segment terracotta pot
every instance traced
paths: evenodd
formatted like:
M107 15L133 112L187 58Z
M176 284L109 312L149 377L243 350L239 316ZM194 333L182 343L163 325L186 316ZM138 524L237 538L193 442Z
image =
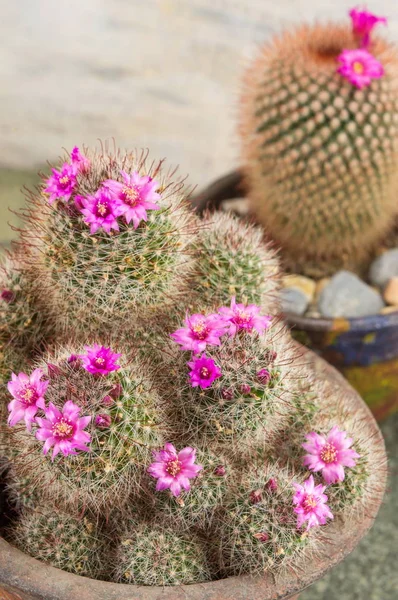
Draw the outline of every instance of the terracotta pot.
M377 315L361 318L347 318L335 319L302 317L287 313L286 318L293 331L294 337L303 344L309 347L339 369L365 400L379 421L398 409L398 312L384 315ZM218 209L224 200L245 196L240 171L235 171L218 180L193 199L193 204L200 213L206 208L213 210Z
M385 488L385 470L374 466L374 493L364 498L363 509L346 521L335 519L328 527L328 541L324 543L320 552L308 562L305 569L292 570L276 578L269 573L262 577L240 576L203 584L164 588L111 584L80 577L56 569L27 556L0 538L0 600L206 600L279 600L293 598L305 588L321 577L349 554L372 525L381 504ZM362 423L371 447L372 456L377 458L377 464L384 464L386 460L383 438L372 415L359 396L336 370L314 354L307 352L317 377L332 384L338 398L343 400L345 405L356 414L357 421Z

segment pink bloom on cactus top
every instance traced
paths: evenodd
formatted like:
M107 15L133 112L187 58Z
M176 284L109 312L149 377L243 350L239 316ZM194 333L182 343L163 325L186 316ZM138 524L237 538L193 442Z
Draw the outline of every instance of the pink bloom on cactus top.
M159 183L153 180L148 176L140 176L138 172L134 172L130 175L123 171L120 172L123 179L123 183L113 180L107 180L103 183L110 191L113 199L119 202L127 223L133 222L134 227L136 230L142 221L147 221L147 210L156 210L161 207L156 203L161 197L155 190L159 188Z
M12 427L22 420L24 420L28 431L31 431L31 426L35 419L38 409L45 409L45 401L44 396L50 381L42 381L43 373L42 369L35 369L30 376L22 372L17 376L13 372L11 380L8 384L8 389L14 399L9 403L8 408L9 412L8 423Z
M384 17L378 17L368 11L364 10L358 10L356 7L349 12L349 16L351 17L354 35L361 37L361 42L363 47L369 46L370 40L370 35L374 27L379 23L387 25L387 19Z
M181 328L174 332L171 336L175 342L182 346L182 350L191 350L197 354L205 350L207 345L220 346L220 338L225 332L226 323L219 315L213 314L206 316L199 314L194 314L185 318L185 327Z
M90 226L90 233L94 234L101 228L108 233L113 229L119 232L119 226L117 219L123 212L121 206L113 198L109 190L101 186L94 196L85 197L79 196L77 198L78 202L77 207L80 202L83 207L79 210L85 217L85 223Z
M324 479L327 484L335 483L339 481L343 481L345 476L344 467L354 467L360 455L351 448L353 442L352 438L347 437L346 432L339 430L337 426L334 426L327 436L322 436L313 431L305 436L308 441L301 446L308 452L303 459L303 464L313 472L321 471Z
M245 330L249 332L255 330L260 333L267 329L271 323L272 317L268 315L263 316L259 314L261 308L254 304L245 305L240 303L236 303L235 297L232 298L230 307L221 307L219 310L220 315L225 321L228 326L228 333L233 336L240 330Z
M300 529L307 520L308 522L306 530L319 525L324 525L328 518L333 519L333 515L327 505L328 497L324 493L326 486L319 485L315 486L312 474L302 485L298 484L293 484L296 491L293 498L294 512L298 515L297 520L297 528Z
M120 365L116 364L116 362L121 356L121 354L114 353L111 349L95 344L92 346L85 346L86 354L80 356L83 368L92 374L107 375L113 371L120 369Z
M172 444L166 443L163 449L153 453L154 462L148 467L148 473L153 477L158 479L156 489L158 491L169 489L175 497L179 496L182 490L190 491L190 479L196 478L203 466L195 464L196 456L196 450L190 447L183 448L179 453Z
M204 389L210 387L215 380L221 376L221 371L215 363L213 359L209 358L204 355L200 357L193 358L193 360L187 363L191 370L189 374L192 387L196 387L199 386Z
M40 441L44 441L43 453L47 454L51 447L53 446L52 461L60 451L64 456L77 454L76 450L85 451L90 451L87 445L91 440L90 434L83 430L87 427L91 420L91 416L79 417L80 408L71 401L67 401L61 411L50 402L49 406L45 410L45 418L36 417L36 422L39 428L36 432L36 438Z
M86 173L91 167L91 162L86 156L82 155L79 148L76 145L72 150L71 154L71 158L72 164L78 172Z
M60 198L66 202L71 198L76 186L76 176L75 167L65 162L61 169L62 170L52 169L52 176L49 177L46 182L46 186L44 192L49 195L49 202L52 203Z
M340 74L355 86L361 89L370 85L373 79L381 78L384 74L384 68L380 62L366 50L362 49L357 49L355 50L345 50L339 55L338 60L341 63L337 71Z

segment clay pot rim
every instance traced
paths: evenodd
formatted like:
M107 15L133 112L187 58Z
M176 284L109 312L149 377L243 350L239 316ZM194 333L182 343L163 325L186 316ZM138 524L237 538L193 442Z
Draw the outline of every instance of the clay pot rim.
M280 600L288 598L300 592L322 576L350 553L372 525L382 502L386 484L386 470L377 471L378 483L371 497L367 496L360 513L349 514L345 522L341 517L328 525L328 539L317 555L316 560L311 560L309 567L299 576L299 569L287 573L275 580L271 573L266 573L263 577L244 575L206 583L162 588L110 583L88 579L59 570L26 555L0 538L0 593L3 585L11 594L20 592L25 593L30 600L75 600L78 596L79 600L188 600L247 600ZM303 353L307 357L316 374L342 392L341 396L345 402L356 415L357 420L363 422L369 430L369 436L382 463L386 461L384 442L382 435L370 411L358 394L336 370L322 359L309 350L303 348Z
M387 329L394 327L398 327L398 307L397 311L386 314L377 314L364 317L348 318L343 317L339 318L311 317L302 316L287 312L285 316L290 326L309 331L310 330L322 332L337 332L354 331L365 335L371 331ZM199 194L192 198L191 203L200 215L207 209L211 211L218 210L223 201L244 196L243 181L243 176L240 170L237 169L219 178L209 185Z

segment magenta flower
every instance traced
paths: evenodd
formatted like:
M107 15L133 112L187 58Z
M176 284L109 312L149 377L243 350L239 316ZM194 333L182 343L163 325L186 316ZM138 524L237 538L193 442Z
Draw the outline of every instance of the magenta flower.
M194 314L185 318L185 327L181 328L174 332L171 336L176 343L180 344L183 350L191 350L196 354L203 352L207 345L220 346L220 338L225 332L226 325L224 320L217 315L213 314L206 316L199 314Z
M153 453L154 461L148 468L148 473L153 477L157 479L156 491L161 491L169 488L175 497L179 496L182 490L190 491L190 480L196 477L203 467L199 465L194 464L196 459L196 450L190 447L186 447L178 453L172 444L166 443L162 450Z
M91 162L86 156L82 155L79 148L76 145L72 150L71 154L71 158L72 164L77 172L86 173L88 172L91 166Z
M133 222L135 230L142 221L147 221L147 210L156 210L161 207L155 202L162 197L155 190L159 188L159 183L153 180L148 176L140 176L138 172L134 172L130 175L123 171L121 173L124 183L113 180L107 180L103 183L110 191L113 199L119 202L123 210L127 223Z
M84 204L80 211L85 217L85 223L90 226L90 233L94 234L101 228L108 233L113 229L119 232L119 225L116 219L124 212L120 205L112 197L109 190L103 187L98 190L94 196L83 197L79 196L79 203Z
M257 377L261 384L266 385L271 379L271 373L266 369L264 368L257 372Z
M370 35L374 27L379 23L387 25L387 19L384 17L379 17L365 10L359 10L355 8L349 12L349 16L351 17L354 35L355 35L361 38L361 43L362 47L367 47L370 42Z
M103 429L109 428L111 424L112 420L109 414L98 414L95 418L95 424L98 428Z
M74 166L65 162L60 171L56 169L52 169L52 176L47 179L44 192L50 195L49 202L52 203L60 198L66 202L71 198L76 186L76 174Z
M203 389L210 387L216 378L221 377L221 371L215 363L213 359L209 358L204 355L200 356L187 363L191 370L189 374L192 387L200 386Z
M321 485L314 486L314 480L312 474L302 485L298 484L293 484L296 490L293 498L294 512L298 515L297 522L297 529L301 528L304 523L308 520L307 531L311 528L320 525L324 525L328 518L333 519L333 515L327 505L328 498L324 491L326 487Z
M326 437L320 435L313 431L306 436L308 442L301 445L308 452L303 459L303 464L313 472L321 471L324 479L327 484L335 483L339 481L343 481L345 476L344 467L354 467L356 464L356 459L360 457L354 450L350 448L353 443L352 438L348 438L346 432L339 430L337 426L334 426Z
M372 80L380 78L384 75L384 68L380 62L366 50L362 49L357 49L355 50L345 50L338 56L338 60L341 64L337 70L337 71L351 83L360 89L370 85Z
M40 441L44 441L43 453L46 455L53 445L52 461L60 451L64 456L77 454L76 450L85 451L90 451L86 444L91 441L91 437L87 432L83 431L91 421L91 416L79 417L80 408L71 401L67 401L64 406L62 412L55 407L50 401L49 407L45 410L45 418L36 417L36 422L40 428L36 432L36 438Z
M35 369L30 376L21 372L18 376L13 373L7 387L14 399L8 405L9 414L8 421L9 426L14 426L22 420L24 420L28 431L31 431L31 426L34 421L38 409L45 409L45 401L44 396L50 381L41 381L44 374L41 369Z
M15 300L15 296L14 292L8 289L3 289L1 292L0 296L2 300L3 300L7 303L10 304Z
M260 307L254 304L247 305L241 304L237 304L234 296L232 298L230 307L221 307L218 311L229 327L228 334L233 336L240 330L245 330L250 332L254 329L259 333L260 333L269 327L272 317L268 315L264 316L259 315Z
M107 375L111 372L120 369L120 365L116 364L116 362L121 356L121 354L114 353L111 349L94 343L93 347L85 346L86 354L80 356L83 368L92 374Z

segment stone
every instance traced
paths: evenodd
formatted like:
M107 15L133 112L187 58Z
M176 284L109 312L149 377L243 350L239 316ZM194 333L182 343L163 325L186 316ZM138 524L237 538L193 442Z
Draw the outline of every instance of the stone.
M304 292L299 289L295 288L285 288L280 291L280 296L282 311L283 313L288 314L289 313L299 315L303 315L307 309L309 302L307 297Z
M398 307L398 277L394 277L389 280L384 290L384 299L387 304Z
M370 268L369 275L369 279L372 284L380 288L384 288L391 278L398 276L398 248L393 249L385 252L376 259L375 259Z
M320 312L324 317L333 318L341 317L350 318L363 317L378 314L384 306L384 302L381 294L373 289L365 283L356 275L347 271L340 271L331 278L329 283L324 288L319 297L318 306Z
M307 298L310 304L314 298L316 287L316 282L308 277L292 274L284 277L283 282L283 286L286 288L294 288L300 290Z

